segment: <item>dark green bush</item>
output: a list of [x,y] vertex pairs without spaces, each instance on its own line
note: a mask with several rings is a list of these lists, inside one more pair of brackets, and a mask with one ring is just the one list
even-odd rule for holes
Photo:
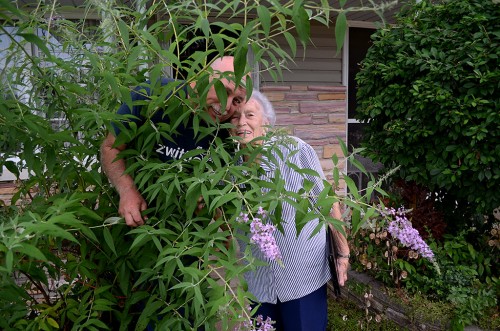
[[500,69],[500,2],[491,0],[466,0],[436,1],[432,4],[424,0],[418,5],[409,7],[399,17],[396,25],[378,30],[373,36],[373,45],[369,50],[357,77],[359,105],[357,118],[368,124],[363,144],[369,157],[387,166],[400,165],[400,176],[406,180],[412,180],[434,191],[444,190],[452,203],[456,200],[462,205],[471,205],[473,211],[489,213],[500,204],[500,166]]

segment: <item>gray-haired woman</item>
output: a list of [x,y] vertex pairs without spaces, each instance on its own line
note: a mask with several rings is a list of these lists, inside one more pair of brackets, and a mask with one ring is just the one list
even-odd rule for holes
[[[285,231],[273,233],[280,251],[282,266],[276,261],[268,258],[256,247],[252,247],[253,256],[268,262],[268,265],[258,267],[245,275],[249,290],[257,299],[260,305],[256,314],[275,321],[275,330],[296,331],[324,331],[327,325],[327,289],[326,284],[331,277],[326,257],[327,251],[325,228],[310,237],[320,220],[317,218],[308,222],[297,235],[295,221],[295,209],[291,204],[283,202],[281,225]],[[324,187],[322,178],[298,173],[288,165],[291,161],[298,169],[311,169],[324,176],[317,154],[312,147],[299,138],[288,136],[285,144],[274,144],[270,152],[274,154],[273,160],[277,160],[275,164],[270,164],[265,155],[261,156],[261,166],[265,172],[263,179],[272,181],[277,173],[284,181],[286,190],[297,192],[303,187],[304,179],[314,183],[312,193],[317,197]],[[265,136],[267,127],[274,125],[276,116],[273,107],[267,98],[258,91],[253,91],[250,99],[236,110],[231,119],[233,127],[230,131],[231,135],[240,137],[239,142],[241,148],[249,144],[262,144],[263,140],[259,140],[254,138]],[[339,283],[342,287],[347,279],[348,258],[338,258]],[[338,250],[343,256],[348,256],[349,252],[347,241],[340,233],[336,233]],[[338,203],[332,207],[332,216],[338,219],[342,218]],[[279,148],[279,152],[273,148]]]

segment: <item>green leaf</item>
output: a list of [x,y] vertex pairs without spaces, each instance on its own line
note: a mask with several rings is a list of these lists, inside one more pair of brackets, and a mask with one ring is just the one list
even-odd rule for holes
[[338,163],[338,156],[335,154],[333,154],[331,158],[332,161],[334,166],[336,167]]
[[343,178],[349,190],[349,194],[351,194],[355,199],[359,200],[360,196],[359,195],[358,189],[352,178],[351,178],[348,176],[344,176]]
[[29,256],[38,260],[45,261],[47,261],[47,259],[43,253],[36,247],[30,244],[26,243],[21,243],[20,246],[15,247],[15,250],[21,253]]
[[226,89],[223,83],[219,80],[215,80],[214,84],[213,85],[215,89],[217,97],[220,102],[221,107],[223,107],[222,111],[223,110],[224,111],[227,104],[228,97]]
[[245,39],[245,42],[240,45],[239,45],[236,51],[234,59],[235,84],[239,85],[243,76],[245,73],[246,64],[247,62],[247,58],[248,46]]
[[330,19],[330,8],[331,8],[329,3],[328,0],[321,0],[321,9],[324,13],[325,18],[326,22],[326,24],[323,24],[328,26],[328,23]]
[[337,55],[339,54],[344,44],[346,34],[347,24],[347,20],[346,15],[344,11],[340,11],[338,15],[336,20],[335,27],[335,36],[337,48]]
[[57,329],[59,329],[59,325],[53,318],[49,317],[48,316],[46,320],[49,325]]
[[291,51],[293,57],[295,57],[297,52],[297,47],[295,38],[292,35],[292,34],[286,31],[283,34],[287,41]]
[[365,168],[362,164],[363,163],[359,162],[354,156],[349,159],[349,160],[352,165],[359,170],[364,174],[368,174]]
[[[130,246],[129,251],[132,251],[136,246],[141,247],[146,242],[150,241],[150,237],[148,233],[141,233],[136,237]],[[133,232],[132,230],[131,232]]]
[[202,195],[202,190],[201,186],[202,186],[200,182],[196,181],[190,185],[186,193],[186,202],[187,204],[186,209],[186,213],[189,217],[194,214],[194,212],[198,205],[198,200]]
[[351,230],[353,234],[356,234],[359,230],[361,226],[363,223],[361,218],[361,214],[360,210],[356,209],[353,209],[351,215]]
[[317,177],[321,178],[321,175],[316,171],[312,169],[304,168],[302,169],[298,169],[297,172],[301,174],[306,175],[313,177]]
[[213,34],[215,35],[212,35],[212,41],[213,41],[216,48],[219,56],[223,56],[225,52],[225,49],[224,42],[221,36],[217,34]]
[[193,287],[193,284],[190,282],[181,282],[171,287],[170,290],[179,289],[184,289]]
[[120,89],[117,82],[117,78],[115,77],[113,73],[106,71],[102,73],[102,74],[104,78],[107,82],[109,85],[111,89],[116,95],[120,95],[121,93]]
[[209,19],[203,18],[201,20],[200,26],[203,33],[206,38],[209,38],[210,36],[210,24],[208,20]]
[[126,24],[123,20],[118,20],[117,24],[120,32],[120,36],[122,41],[123,47],[128,50],[130,42],[129,41],[129,30],[127,25]]
[[45,165],[48,172],[49,173],[53,173],[55,164],[56,164],[56,155],[55,150],[52,146],[48,146],[44,151],[45,151]]
[[231,192],[231,193],[220,196],[214,197],[210,206],[210,210],[213,210],[217,208],[234,199],[238,199],[239,197],[238,193],[234,192]]
[[267,7],[261,5],[257,7],[257,11],[259,19],[259,21],[262,26],[264,33],[265,37],[269,37],[270,28],[271,24],[271,18],[270,13]]
[[46,42],[36,35],[35,35],[31,33],[19,33],[18,35],[22,37],[27,41],[36,45],[47,57],[51,58],[52,56],[51,52],[50,51],[46,46]]
[[116,256],[117,256],[116,250],[115,249],[114,240],[108,227],[104,227],[103,229],[103,233],[104,239],[107,245]]
[[[299,39],[304,46],[309,40],[310,32],[310,25],[309,16],[304,8],[300,5],[296,6],[294,3],[294,13],[292,19],[299,37]],[[297,4],[300,1],[296,1]]]
[[344,156],[347,157],[349,155],[348,150],[346,145],[342,139],[338,139],[340,147],[341,147],[342,151]]
[[64,229],[54,224],[46,223],[38,223],[36,224],[30,225],[29,230],[32,230],[38,234],[41,235],[43,234],[68,240],[73,242],[78,243],[78,241],[71,233]]
[[12,272],[13,266],[14,255],[12,250],[8,250],[6,254],[5,260],[5,264],[7,272],[8,273],[10,274]]
[[5,161],[3,165],[6,167],[8,171],[9,171],[17,177],[15,178],[19,178],[20,173],[18,168],[17,167],[17,163],[16,163],[12,161]]

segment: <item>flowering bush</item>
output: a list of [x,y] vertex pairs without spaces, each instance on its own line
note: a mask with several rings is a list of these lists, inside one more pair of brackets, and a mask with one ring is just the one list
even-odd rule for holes
[[[329,26],[333,8],[327,1],[309,8],[302,1],[264,7],[257,2],[217,1],[208,3],[166,2],[140,7],[115,6],[113,1],[83,1],[81,11],[96,13],[98,26],[89,26],[86,15],[79,20],[60,19],[60,7],[36,0],[36,10],[18,8],[13,2],[0,0],[2,19],[1,38],[10,46],[1,54],[7,66],[1,73],[0,137],[8,137],[17,144],[1,144],[0,164],[16,175],[29,173],[29,180],[19,181],[20,187],[0,221],[0,330],[112,329],[116,330],[143,329],[152,324],[161,330],[215,329],[215,324],[228,331],[231,323],[241,323],[238,317],[250,295],[245,289],[243,275],[254,267],[255,259],[240,256],[233,245],[226,245],[235,223],[252,232],[253,242],[266,250],[268,255],[278,257],[272,235],[274,228],[254,219],[250,227],[235,221],[243,206],[264,206],[270,216],[270,223],[278,228],[283,201],[295,203],[298,228],[307,222],[308,211],[317,208],[326,223],[332,204],[340,199],[331,187],[317,199],[301,199],[311,191],[306,184],[301,192],[286,192],[283,180],[264,181],[253,164],[237,165],[236,161],[249,151],[236,152],[234,147],[217,136],[208,149],[188,152],[179,160],[167,164],[156,158],[155,145],[164,137],[175,139],[177,126],[191,122],[198,139],[227,129],[227,124],[204,127],[207,93],[213,85],[223,105],[227,97],[219,79],[210,80],[210,65],[214,56],[235,55],[234,84],[238,84],[256,64],[263,61],[270,75],[277,79],[300,41],[305,45],[309,40],[313,21]],[[148,106],[143,108],[147,123],[141,126],[131,125],[117,137],[117,145],[124,143],[131,147],[121,155],[127,159],[127,173],[133,173],[138,188],[148,202],[147,224],[130,230],[118,215],[118,195],[100,169],[99,146],[111,122],[120,123],[123,118],[114,114],[122,101],[131,106],[144,106],[144,102],[130,100],[131,88],[149,80],[154,85],[165,72],[165,68],[172,68],[173,74],[188,84],[196,81],[197,92],[189,95],[172,93],[179,87],[168,85],[151,89]],[[370,195],[352,191],[353,224],[361,224]],[[153,125],[148,119],[161,108],[174,120],[170,125]],[[340,9],[336,31],[342,37],[346,29],[345,11]],[[256,10],[259,14],[248,19],[244,25],[231,21]],[[52,280],[62,278],[67,282],[51,291],[46,290]],[[274,36],[284,36],[290,47],[285,49],[277,45]],[[333,176],[336,188],[345,176],[337,171]],[[253,50],[255,62],[247,62],[247,51]],[[197,210],[200,195],[206,203],[202,210]],[[43,293],[41,298],[33,296],[32,287]],[[297,169],[305,175],[311,175],[310,169]],[[29,204],[18,204],[25,195]],[[257,327],[267,327],[265,318]],[[18,275],[24,276],[20,282],[14,281]]]
[[356,259],[353,263],[354,269],[367,271],[386,283],[399,285],[400,281],[406,279],[410,273],[415,273],[417,267],[429,268],[429,264],[433,264],[435,269],[439,274],[439,267],[434,258],[434,254],[431,248],[422,238],[417,230],[413,228],[406,215],[408,211],[401,208],[397,209],[391,208],[379,208],[380,217],[373,219],[365,224],[365,227],[351,240],[351,249],[355,253]]
[[394,208],[386,209],[382,212],[386,218],[393,217],[395,218],[389,222],[387,229],[391,236],[399,240],[402,245],[412,249],[411,253],[417,258],[419,253],[425,258],[434,263],[434,254],[430,248],[425,242],[419,234],[417,230],[413,228],[411,222],[406,218],[404,210],[400,208],[396,211]]
[[[498,225],[493,223],[491,229],[481,233],[476,229],[470,229],[453,235],[445,234],[442,241],[436,241],[430,237],[425,242],[418,231],[414,229],[408,217],[410,210],[389,208],[379,208],[379,217],[373,218],[365,224],[362,230],[351,238],[350,243],[356,259],[352,263],[354,270],[366,272],[390,287],[404,288],[408,294],[417,293],[433,301],[439,301],[453,308],[451,324],[458,329],[473,323],[479,323],[487,316],[496,316],[498,290],[499,286],[497,264],[496,240],[498,232]],[[499,323],[498,318],[488,319],[486,328],[495,328]],[[468,236],[473,238],[479,242],[474,246],[468,241]]]

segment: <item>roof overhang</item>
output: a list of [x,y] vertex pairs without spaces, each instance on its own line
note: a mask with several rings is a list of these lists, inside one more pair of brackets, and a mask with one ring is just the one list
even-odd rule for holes
[[[393,23],[395,14],[406,4],[413,2],[410,0],[347,0],[343,7],[346,11],[348,21],[357,22],[363,22],[372,23],[384,21],[387,23]],[[59,10],[64,13],[66,18],[78,18],[76,15],[85,11],[85,0],[55,0]],[[34,0],[16,0],[18,7],[24,8],[37,7],[38,1]],[[135,0],[119,0],[116,4],[130,7],[135,6]],[[331,6],[336,9],[340,9],[339,0],[328,0]],[[332,19],[336,19],[337,11],[332,11],[331,14]],[[373,10],[374,6],[377,10]],[[88,17],[88,10],[87,13],[86,17]]]

